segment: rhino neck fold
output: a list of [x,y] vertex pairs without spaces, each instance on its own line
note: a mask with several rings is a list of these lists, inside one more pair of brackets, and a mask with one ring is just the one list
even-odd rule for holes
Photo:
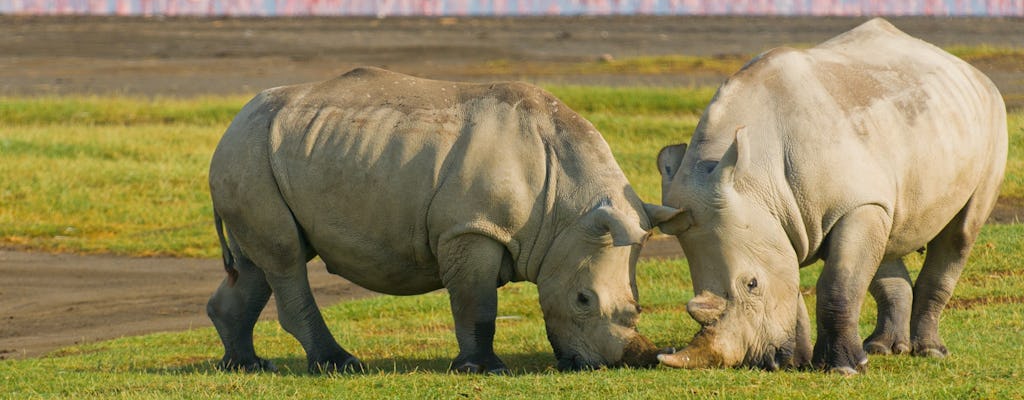
[[557,235],[561,231],[560,227],[556,226],[555,203],[557,192],[557,178],[559,166],[550,144],[544,143],[545,157],[545,180],[539,198],[543,203],[538,202],[535,206],[532,219],[539,219],[538,229],[531,240],[520,242],[527,245],[520,249],[520,255],[516,263],[516,279],[523,279],[536,284],[544,259]]

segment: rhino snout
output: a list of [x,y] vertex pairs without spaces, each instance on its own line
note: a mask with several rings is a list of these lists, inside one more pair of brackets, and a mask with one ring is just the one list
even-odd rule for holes
[[621,364],[627,366],[637,368],[650,368],[658,365],[658,355],[667,352],[667,350],[659,348],[652,342],[644,336],[638,334],[629,341],[625,347]]

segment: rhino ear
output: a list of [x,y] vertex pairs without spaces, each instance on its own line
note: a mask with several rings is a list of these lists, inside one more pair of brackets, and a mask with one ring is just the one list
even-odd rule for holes
[[663,233],[671,235],[678,235],[689,229],[692,224],[692,217],[688,211],[671,207],[644,203],[644,209],[652,225],[658,227]]
[[662,179],[662,199],[666,196],[668,187],[681,166],[681,162],[688,144],[682,143],[664,147],[660,151],[657,158],[658,169]]
[[614,246],[627,246],[637,244],[641,244],[647,238],[648,234],[640,225],[639,221],[635,221],[619,211],[610,206],[605,204],[600,206],[589,212],[585,219],[588,226],[592,231],[600,235],[609,234],[612,236]]
[[739,126],[735,132],[735,139],[733,143],[727,150],[713,172],[712,173],[713,181],[726,184],[731,184],[735,183],[737,175],[748,170],[747,166],[750,160],[749,151],[749,144],[746,137],[747,130],[746,126]]

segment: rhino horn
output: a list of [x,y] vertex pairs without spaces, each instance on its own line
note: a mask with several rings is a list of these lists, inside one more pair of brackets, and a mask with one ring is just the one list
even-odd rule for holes
[[710,342],[715,333],[707,327],[698,333],[687,347],[677,352],[669,354],[660,354],[656,357],[661,363],[669,367],[691,369],[724,367],[725,363],[720,353],[714,350]]
[[726,303],[725,299],[710,292],[704,291],[699,295],[690,300],[687,304],[687,311],[701,326],[706,327],[717,321],[722,315],[726,308]]
[[589,223],[596,232],[600,234],[609,233],[612,237],[614,246],[627,246],[637,244],[641,244],[647,238],[648,234],[640,225],[639,221],[628,217],[608,204],[603,204],[590,212],[589,219]]
[[691,227],[693,223],[690,213],[685,210],[679,209],[673,207],[644,203],[644,209],[652,225],[658,227],[663,233],[671,235],[679,235]]

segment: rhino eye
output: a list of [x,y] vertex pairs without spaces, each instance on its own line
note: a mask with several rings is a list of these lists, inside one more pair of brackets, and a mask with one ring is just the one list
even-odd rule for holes
[[753,278],[747,283],[747,287],[749,291],[752,291],[758,287],[758,283],[756,279],[757,278]]
[[589,303],[589,299],[586,295],[582,293],[578,293],[577,298],[577,302],[578,302],[582,305],[586,305]]

